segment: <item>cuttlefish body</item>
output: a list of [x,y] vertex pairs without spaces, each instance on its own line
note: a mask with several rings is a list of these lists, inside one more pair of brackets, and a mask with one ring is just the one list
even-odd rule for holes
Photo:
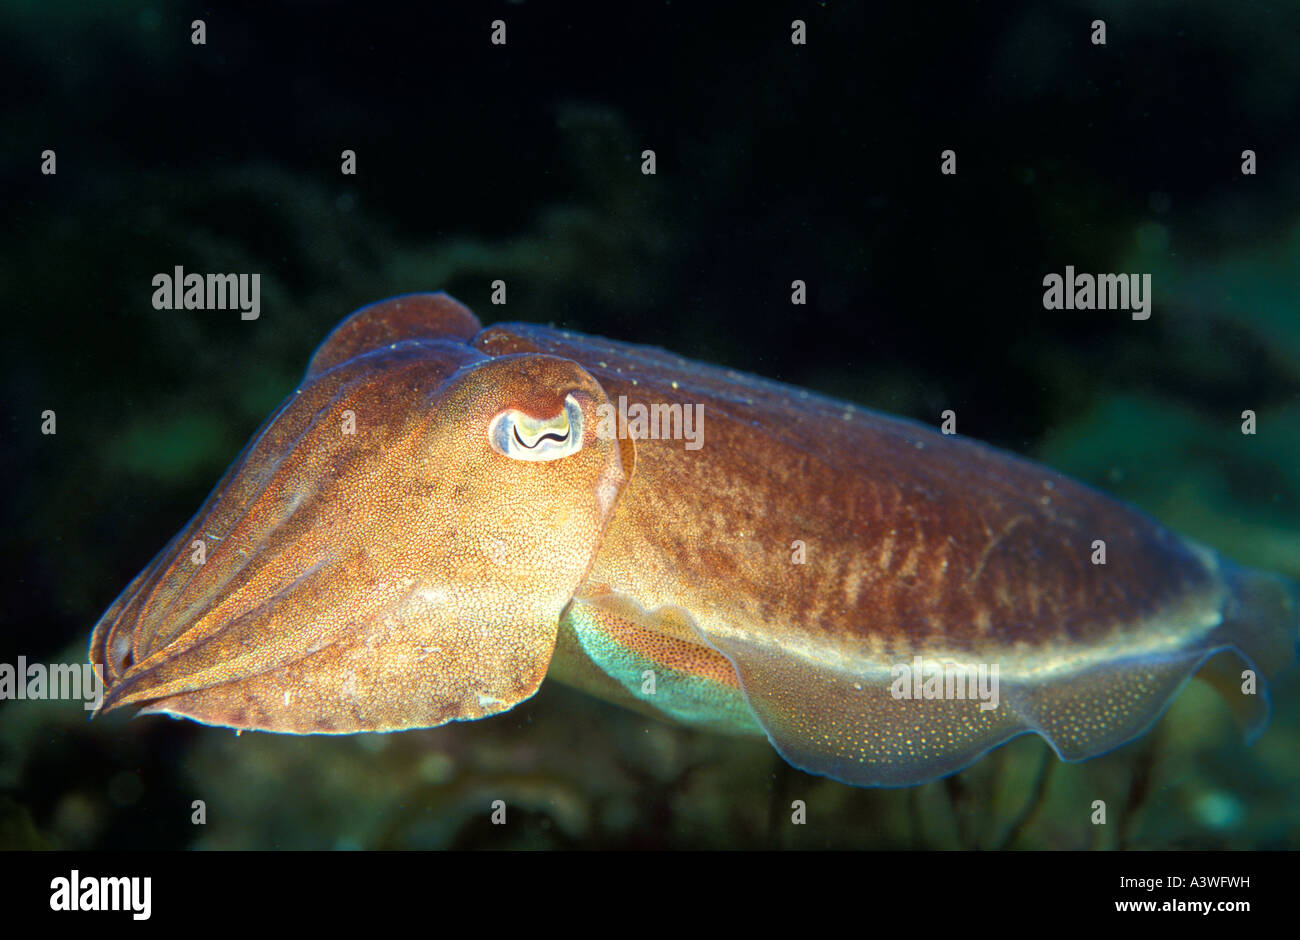
[[[319,347],[300,386],[257,433],[186,528],[126,588],[93,630],[89,656],[106,678],[105,710],[130,704],[219,726],[303,734],[392,731],[488,717],[531,697],[547,674],[613,702],[696,727],[765,736],[794,766],[856,785],[907,786],[954,772],[1009,738],[1032,730],[1067,760],[1088,759],[1144,733],[1187,679],[1221,651],[1234,653],[1231,689],[1257,732],[1269,718],[1265,677],[1296,656],[1298,596],[1289,581],[1235,566],[1132,509],[1043,467],[979,444],[797,389],[646,348],[524,323],[482,327],[470,311],[442,293],[390,299],[354,312]],[[700,411],[694,444],[634,420],[650,411],[669,432]]]

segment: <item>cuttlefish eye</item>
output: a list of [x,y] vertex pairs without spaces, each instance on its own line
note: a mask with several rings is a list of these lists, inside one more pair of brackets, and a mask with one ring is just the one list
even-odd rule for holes
[[488,431],[491,446],[499,453],[512,459],[528,461],[551,461],[572,455],[582,448],[583,440],[583,412],[579,403],[571,393],[566,396],[563,409],[556,416],[536,418],[521,411],[511,409],[501,412],[492,419]]

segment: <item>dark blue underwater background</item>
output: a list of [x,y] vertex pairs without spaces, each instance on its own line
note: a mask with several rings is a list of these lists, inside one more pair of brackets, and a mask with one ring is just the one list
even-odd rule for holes
[[[1129,501],[1239,561],[1300,577],[1300,62],[1300,6],[1241,2],[622,4],[554,7],[538,2],[366,7],[330,2],[263,4],[14,2],[0,6],[0,271],[4,494],[0,501],[0,660],[80,661],[97,616],[191,514],[254,429],[297,382],[314,346],[352,308],[401,292],[447,289],[488,321],[525,319],[659,346],[934,423],[951,407],[963,433],[1039,459]],[[1295,670],[1276,683],[1273,726],[1248,748],[1223,703],[1202,683],[1191,683],[1152,734],[1085,765],[1060,765],[1037,737],[1020,738],[958,777],[906,791],[858,790],[787,768],[767,744],[676,729],[552,684],[503,717],[429,731],[334,739],[235,734],[162,718],[87,720],[78,702],[0,702],[0,848],[378,847],[1295,848],[1300,845],[1300,685]],[[1065,268],[1152,274],[1153,315],[1043,309],[1042,277]],[[262,273],[262,314],[153,310],[151,277],[173,269]],[[491,826],[486,807],[497,798],[515,807],[511,825]],[[807,801],[809,825],[788,825],[791,800]],[[487,41],[495,18],[508,22],[505,48]],[[508,282],[508,305],[491,305],[490,282]],[[791,280],[808,283],[807,305],[790,305]],[[957,175],[938,173],[942,150],[957,152]],[[358,174],[339,173],[342,150],[357,151]],[[807,45],[790,44],[791,20],[807,22]],[[1107,826],[1088,821],[1097,799],[1111,808]],[[44,410],[57,412],[58,435],[39,433]],[[57,175],[38,172],[45,149],[57,152]],[[206,21],[207,45],[190,43],[192,20]],[[657,174],[641,174],[642,150],[656,151]],[[1091,43],[1093,19],[1106,20],[1107,44]],[[1245,149],[1256,151],[1258,174],[1240,173]],[[1245,409],[1257,413],[1258,434],[1240,433]],[[193,801],[206,802],[207,825],[191,823]]]

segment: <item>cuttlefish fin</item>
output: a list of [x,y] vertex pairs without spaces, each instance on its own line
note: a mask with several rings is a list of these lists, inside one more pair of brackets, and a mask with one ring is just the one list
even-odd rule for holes
[[1271,705],[1267,687],[1261,679],[1256,682],[1249,681],[1248,676],[1255,671],[1238,655],[1230,651],[1224,651],[1213,656],[1202,665],[1195,675],[1196,679],[1205,683],[1215,690],[1228,707],[1234,719],[1249,743],[1253,743],[1268,725],[1271,715]]
[[[1199,631],[1191,626],[1208,618],[1202,607],[1176,613],[1159,633],[1192,637],[1186,642],[1133,654],[1095,654],[1090,657],[1052,657],[999,667],[996,683],[973,679],[969,671],[953,685],[970,693],[928,695],[922,675],[899,684],[899,664],[863,662],[842,654],[820,657],[701,629],[701,638],[733,664],[751,710],[775,747],[787,761],[804,770],[857,785],[904,786],[926,782],[960,770],[991,749],[1021,733],[1040,734],[1063,760],[1080,761],[1108,752],[1143,734],[1156,722],[1185,683],[1208,663],[1206,678],[1223,691],[1252,738],[1262,731],[1269,717],[1268,688],[1262,669],[1280,667],[1295,655],[1297,605],[1293,587],[1283,579],[1223,563],[1224,591],[1214,625]],[[1254,684],[1243,683],[1243,662],[1254,675]]]
[[1280,576],[1219,560],[1228,590],[1220,633],[1227,651],[1211,656],[1195,675],[1216,690],[1227,704],[1250,743],[1265,730],[1271,716],[1271,704],[1265,676],[1274,674],[1294,662],[1300,655],[1300,631],[1296,628],[1300,613],[1300,594],[1293,583]]
[[892,694],[889,668],[861,670],[810,660],[802,655],[740,639],[706,634],[709,643],[732,662],[751,710],[771,742],[786,761],[805,771],[861,786],[905,786],[940,777],[960,769],[991,748],[1028,729],[1018,715],[1005,708],[980,709],[978,701],[896,699]]

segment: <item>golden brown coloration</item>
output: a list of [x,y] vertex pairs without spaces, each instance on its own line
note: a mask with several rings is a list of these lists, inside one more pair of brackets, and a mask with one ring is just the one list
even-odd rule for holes
[[[505,404],[540,416],[552,413],[573,392],[593,409],[605,400],[600,388],[574,363],[549,357],[483,357],[462,343],[405,341],[393,331],[355,329],[364,319],[346,322],[336,335],[348,346],[364,335],[356,357],[337,355],[331,340],[316,356],[307,379],[254,440],[188,527],[123,594],[97,627],[91,658],[104,666],[110,687],[104,706],[149,702],[150,708],[227,726],[299,732],[386,730],[480,717],[503,710],[534,693],[545,673],[555,641],[557,614],[583,581],[618,491],[629,475],[618,442],[590,439],[566,467],[565,479],[493,453],[480,430]],[[414,298],[387,304],[382,314],[428,311],[435,326],[467,311],[442,298]],[[203,564],[193,564],[193,544],[207,547]],[[348,410],[355,415],[355,434],[345,433]]]
[[[1038,731],[1068,760],[1092,756],[1143,733],[1189,676],[1218,651],[1232,650],[1266,673],[1292,660],[1296,638],[1296,596],[1286,581],[1235,567],[1133,510],[1047,469],[984,446],[824,397],[653,350],[521,323],[480,328],[472,313],[443,295],[412,295],[375,304],[346,319],[317,352],[302,386],[255,437],[187,529],[127,588],[94,630],[90,659],[106,666],[108,708],[130,703],[219,725],[303,733],[424,727],[503,711],[534,692],[545,673],[627,706],[707,728],[766,735],[792,764],[855,784],[904,786],[950,773],[1015,734]],[[688,451],[680,440],[604,440],[596,415],[622,396],[631,404],[704,404],[704,447]],[[896,677],[918,655],[929,661],[998,667],[996,700],[900,697]],[[1268,715],[1263,691],[1252,714],[1256,731]],[[1094,540],[1106,542],[1107,564],[1092,563]],[[206,561],[193,563],[194,542],[206,543]],[[355,413],[356,435],[343,434],[346,412]]]

